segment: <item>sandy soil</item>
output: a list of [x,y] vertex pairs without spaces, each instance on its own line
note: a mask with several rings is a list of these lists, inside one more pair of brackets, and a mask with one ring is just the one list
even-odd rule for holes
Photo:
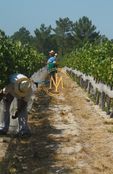
[[[49,95],[47,91],[47,87],[42,88],[37,91],[35,100],[31,111],[29,114],[29,122],[31,129],[32,133],[32,137],[28,139],[19,139],[11,137],[6,141],[1,138],[0,147],[0,160],[1,158],[0,167],[0,174],[66,174],[113,174],[113,120],[109,119],[105,113],[103,112],[96,106],[93,103],[88,97],[85,91],[79,87],[76,83],[72,81],[70,77],[63,73],[64,89],[59,89],[59,94],[55,95]],[[4,148],[7,149],[6,154]]]

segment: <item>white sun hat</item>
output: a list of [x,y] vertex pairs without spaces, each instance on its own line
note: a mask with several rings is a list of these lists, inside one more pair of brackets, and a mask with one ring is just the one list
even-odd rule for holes
[[25,97],[27,95],[31,92],[31,86],[32,86],[31,82],[32,84],[31,80],[24,75],[20,74],[16,74],[18,75],[13,75],[12,78],[12,82],[14,86],[14,92],[17,96],[21,97]]

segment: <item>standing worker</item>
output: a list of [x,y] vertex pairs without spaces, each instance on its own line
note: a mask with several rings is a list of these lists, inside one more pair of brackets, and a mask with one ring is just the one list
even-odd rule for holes
[[49,58],[47,62],[47,65],[48,71],[50,75],[50,78],[52,76],[55,80],[55,75],[57,72],[57,67],[55,54],[54,50],[51,50],[49,53]]
[[3,127],[0,128],[0,135],[6,135],[9,129],[10,121],[10,107],[12,102],[15,96],[17,99],[17,111],[15,112],[15,116],[11,117],[13,118],[17,118],[18,116],[19,130],[16,136],[25,137],[29,137],[31,136],[31,132],[27,122],[28,122],[28,114],[27,109],[28,103],[30,100],[33,93],[33,88],[32,88],[33,83],[29,78],[22,74],[14,74],[10,76],[9,80],[9,84],[2,90],[1,89],[0,96],[0,100],[4,99],[3,100],[3,103],[4,109],[3,113],[4,123]]

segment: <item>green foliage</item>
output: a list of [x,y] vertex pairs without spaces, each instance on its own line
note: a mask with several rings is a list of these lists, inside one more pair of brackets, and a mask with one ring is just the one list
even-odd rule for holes
[[48,51],[49,44],[50,46],[51,36],[51,26],[47,27],[43,24],[41,24],[40,29],[36,29],[34,32],[36,37],[35,39],[36,43],[36,47],[39,52],[44,52],[42,53],[47,54],[49,50]]
[[76,69],[86,74],[86,75],[90,75],[94,77],[97,81],[100,81],[108,85],[113,86],[113,43],[109,41],[107,41],[100,44],[99,45],[93,44],[85,44],[84,47],[80,48],[81,49],[76,49],[76,51],[71,52],[71,54],[66,55],[63,61],[63,66],[67,65],[65,66],[71,67],[74,69]]
[[63,54],[65,53],[71,49],[72,51],[73,39],[72,32],[73,22],[67,17],[65,18],[59,18],[59,20],[56,20],[56,28],[52,30],[54,31],[56,36],[56,40],[59,52],[61,55],[65,55]]
[[14,73],[23,73],[23,74],[28,76],[29,77],[36,71],[40,68],[44,66],[44,62],[45,58],[43,54],[38,54],[36,50],[33,49],[30,45],[26,44],[27,45],[22,45],[20,41],[17,41],[15,42],[10,39],[5,37],[4,35],[0,33],[3,37],[0,38],[0,74],[1,74],[0,79],[0,88],[5,86],[8,82],[8,76]]
[[29,31],[24,27],[22,27],[16,32],[11,36],[12,39],[17,41],[21,41],[22,44],[29,44],[34,48],[40,53],[45,53],[43,54],[48,55],[48,52],[52,49],[53,49],[61,55],[61,56],[65,54],[69,53],[74,49],[82,47],[82,46],[88,42],[91,43],[99,43],[105,40],[109,40],[104,36],[101,36],[99,32],[96,31],[96,26],[92,24],[92,22],[88,17],[84,16],[83,17],[79,19],[80,20],[74,22],[69,19],[68,17],[62,18],[61,17],[57,20],[56,21],[56,27],[54,28],[51,27],[51,25],[47,26],[44,25],[46,24],[41,24],[40,27],[35,29],[34,32],[34,36],[31,35]]
[[77,42],[78,46],[83,46],[86,42],[90,42],[91,43],[96,41],[100,39],[100,37],[99,32],[96,32],[96,26],[92,24],[92,23],[91,19],[90,21],[88,17],[84,16],[83,17],[79,19],[79,20],[74,23],[73,28],[74,37],[76,42]]
[[[16,72],[26,74],[24,75],[30,76],[36,71],[40,68],[44,66],[45,58],[46,57],[42,54],[43,52],[46,56],[50,50],[53,49],[60,55],[60,61],[64,60],[61,66],[66,65],[77,69],[88,75],[92,75],[96,80],[101,81],[109,85],[113,85],[113,40],[109,41],[105,36],[100,36],[99,32],[96,32],[96,27],[93,25],[91,19],[90,21],[88,17],[84,16],[74,23],[67,17],[65,18],[59,18],[59,20],[56,20],[56,28],[52,29],[51,26],[46,27],[45,24],[41,24],[40,29],[36,28],[34,32],[36,36],[31,36],[29,31],[25,27],[21,27],[18,31],[14,33],[11,38],[7,37],[4,32],[0,30],[0,75],[1,73],[0,80],[0,88],[7,84],[9,74],[16,73]],[[62,60],[62,55],[66,55]]]
[[24,27],[22,27],[18,30],[20,31],[15,32],[11,37],[11,39],[15,40],[16,41],[21,41],[22,44],[26,44],[30,43],[28,44],[32,43],[33,37],[34,36],[31,36],[29,31]]

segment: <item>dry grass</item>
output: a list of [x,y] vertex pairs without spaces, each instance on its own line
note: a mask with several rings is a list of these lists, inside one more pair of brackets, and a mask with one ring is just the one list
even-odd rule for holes
[[113,119],[109,119],[111,118],[104,120],[104,124],[110,125],[108,124],[112,125],[113,123]]
[[107,129],[109,133],[113,133],[113,127]]

